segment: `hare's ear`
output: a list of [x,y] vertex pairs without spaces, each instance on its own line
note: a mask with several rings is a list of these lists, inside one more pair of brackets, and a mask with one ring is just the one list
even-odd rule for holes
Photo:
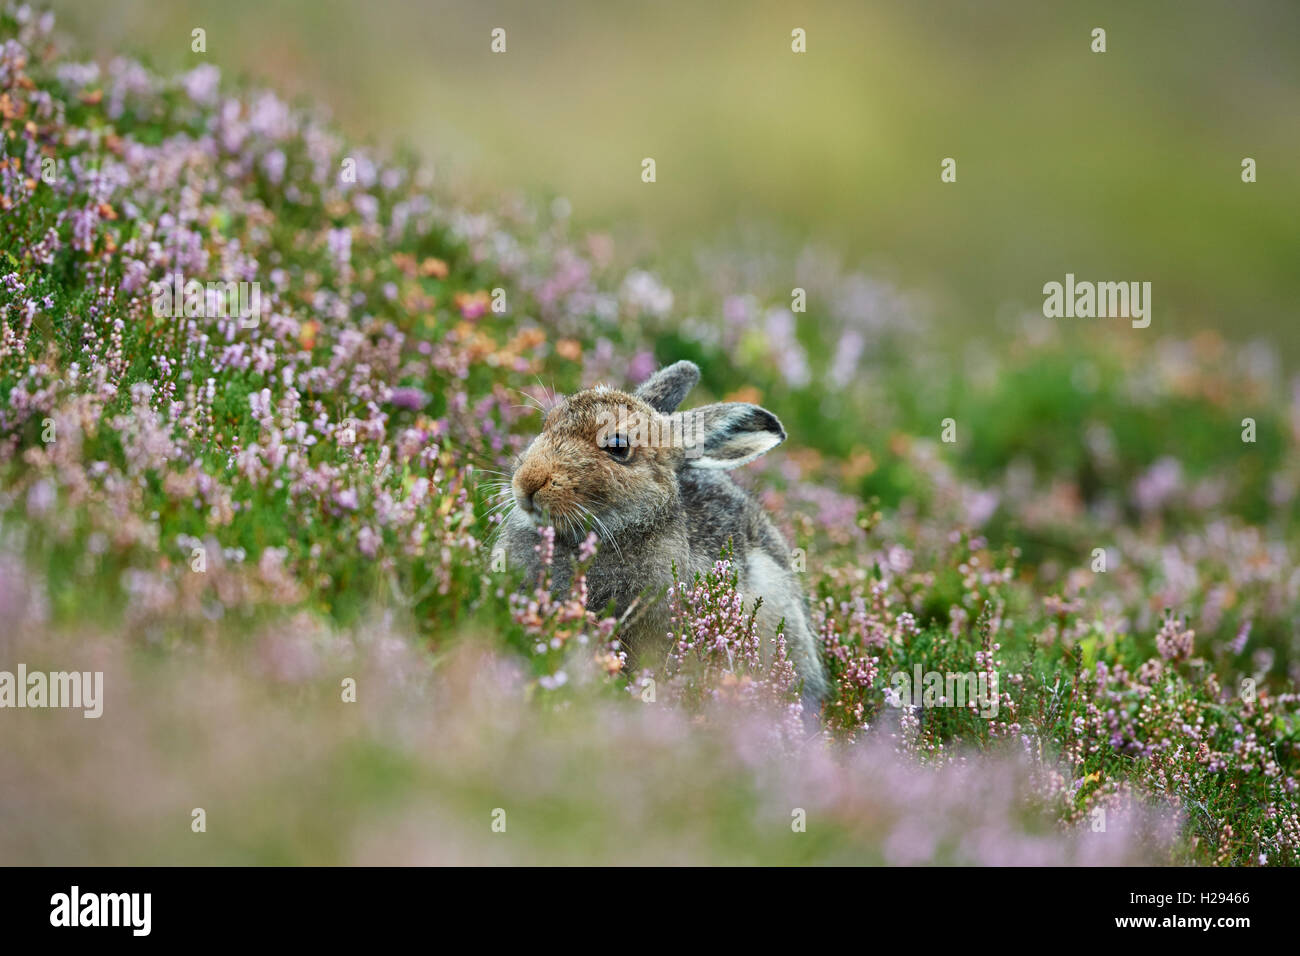
[[679,421],[688,467],[730,469],[752,461],[782,442],[787,435],[777,417],[765,409],[749,403],[723,403],[700,407],[670,417]]
[[692,388],[699,382],[700,370],[695,364],[689,361],[679,361],[656,372],[636,389],[634,394],[662,414],[669,414],[673,412]]

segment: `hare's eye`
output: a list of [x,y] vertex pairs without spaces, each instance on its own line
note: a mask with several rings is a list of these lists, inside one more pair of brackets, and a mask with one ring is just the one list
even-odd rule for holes
[[627,435],[615,434],[603,438],[602,446],[611,457],[620,462],[626,462],[630,460],[632,451],[631,443]]

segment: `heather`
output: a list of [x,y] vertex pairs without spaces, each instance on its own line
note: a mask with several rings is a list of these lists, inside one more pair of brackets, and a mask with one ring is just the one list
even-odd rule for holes
[[[843,265],[829,250],[766,241],[697,251],[690,263],[657,269],[607,234],[577,235],[560,205],[513,198],[469,206],[424,165],[361,148],[307,107],[231,82],[209,63],[166,77],[131,59],[82,64],[53,39],[49,17],[20,6],[0,18],[0,616],[0,662],[106,671],[105,715],[4,711],[0,855],[15,862],[672,862],[1296,864],[1300,838],[1296,710],[1300,390],[1263,343],[1171,339],[1121,323],[1082,329],[1030,315],[1001,318],[981,341],[950,345],[923,295]],[[707,576],[673,587],[671,652],[632,671],[605,608],[589,607],[581,575],[567,596],[515,574],[493,551],[503,480],[554,394],[599,382],[628,386],[681,357],[700,364],[705,399],[758,400],[782,416],[791,440],[738,476],[763,499],[796,549],[834,691],[819,712],[808,711],[782,646],[765,658],[726,554]],[[207,282],[259,282],[262,309],[255,325],[226,314],[220,289],[190,315],[155,315],[151,284],[178,273]],[[901,702],[893,677],[917,672],[985,674],[995,700]],[[191,808],[208,810],[209,832],[191,833]],[[791,287],[807,291],[808,311],[791,311]]]

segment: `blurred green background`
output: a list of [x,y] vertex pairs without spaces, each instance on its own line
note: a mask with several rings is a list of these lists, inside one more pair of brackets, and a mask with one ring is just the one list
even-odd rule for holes
[[[349,133],[384,145],[411,145],[439,163],[439,176],[484,197],[519,191],[568,198],[577,226],[636,236],[659,259],[754,233],[779,236],[791,249],[808,240],[841,251],[847,261],[929,296],[939,314],[958,328],[981,328],[1005,310],[1042,308],[1042,283],[1063,278],[1152,281],[1155,335],[1216,327],[1234,341],[1265,335],[1293,366],[1300,338],[1291,334],[1300,279],[1300,3],[1183,0],[1144,3],[926,2],[578,2],[574,0],[446,3],[404,0],[171,0],[54,2],[63,29],[101,59],[128,52],[169,73],[202,62],[326,106]],[[508,53],[489,52],[491,28],[507,29]],[[207,29],[207,56],[190,52],[190,30]],[[944,156],[958,160],[956,184],[938,179]],[[656,158],[658,183],[640,182],[640,161]],[[1241,183],[1241,159],[1258,161],[1258,183]],[[808,53],[790,52],[792,28],[807,30]],[[1106,28],[1108,52],[1092,54],[1090,31]]]

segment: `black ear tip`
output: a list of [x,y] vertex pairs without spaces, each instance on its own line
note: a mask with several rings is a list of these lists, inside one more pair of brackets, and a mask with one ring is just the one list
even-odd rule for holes
[[768,413],[771,423],[771,429],[775,434],[779,436],[779,440],[783,441],[787,438],[787,434],[780,420],[774,414]]
[[787,436],[782,424],[775,414],[764,408],[757,406],[753,406],[746,424],[748,429],[758,431],[767,431],[779,436],[779,440],[784,441]]

